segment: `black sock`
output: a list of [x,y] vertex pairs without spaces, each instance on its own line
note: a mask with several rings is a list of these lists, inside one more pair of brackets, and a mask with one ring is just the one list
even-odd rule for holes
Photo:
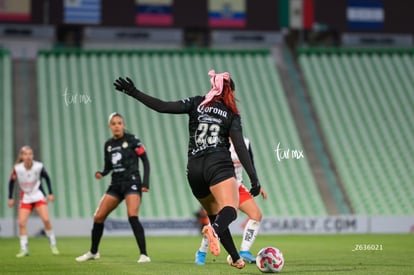
[[208,215],[210,223],[211,224],[213,224],[215,221],[217,217],[217,215]]
[[141,255],[147,255],[146,246],[145,236],[144,229],[138,218],[138,216],[132,216],[128,218],[128,219],[134,234],[137,243],[140,250]]
[[221,243],[226,250],[232,258],[234,264],[240,257],[238,253],[237,249],[234,243],[230,230],[227,227],[227,229],[219,233],[218,234]]
[[233,222],[237,217],[237,213],[235,208],[228,206],[224,206],[219,212],[215,220],[212,224],[212,226],[217,234],[223,232],[227,229],[231,222]]
[[92,242],[90,251],[92,254],[96,254],[98,252],[98,248],[100,241],[101,238],[103,234],[104,224],[102,223],[94,223],[93,226],[92,230],[91,235]]

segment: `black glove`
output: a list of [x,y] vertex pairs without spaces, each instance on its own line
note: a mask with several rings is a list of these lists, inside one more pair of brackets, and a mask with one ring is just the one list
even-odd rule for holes
[[258,196],[260,194],[261,186],[259,182],[255,182],[251,184],[250,194],[255,197],[256,196]]
[[124,78],[120,77],[118,79],[117,78],[113,84],[115,87],[115,89],[128,95],[132,95],[137,92],[137,90],[133,82],[130,78],[126,77],[126,81]]

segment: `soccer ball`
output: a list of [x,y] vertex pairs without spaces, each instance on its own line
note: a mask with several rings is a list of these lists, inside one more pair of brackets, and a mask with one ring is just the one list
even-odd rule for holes
[[256,259],[256,264],[259,270],[264,273],[277,273],[281,271],[284,265],[284,258],[282,253],[278,248],[272,247],[265,247],[260,250],[257,254]]

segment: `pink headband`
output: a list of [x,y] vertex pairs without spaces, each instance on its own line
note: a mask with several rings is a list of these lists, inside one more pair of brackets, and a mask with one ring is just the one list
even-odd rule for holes
[[205,95],[205,97],[204,101],[200,103],[200,106],[205,104],[211,101],[214,97],[219,95],[221,94],[223,90],[224,80],[229,81],[230,81],[230,76],[228,72],[225,72],[220,74],[216,74],[214,70],[210,70],[208,74],[211,77],[210,80],[212,87],[210,91]]

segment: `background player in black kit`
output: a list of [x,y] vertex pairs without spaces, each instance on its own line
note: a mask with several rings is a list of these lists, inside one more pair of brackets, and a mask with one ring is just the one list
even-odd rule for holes
[[[124,198],[126,203],[128,219],[131,226],[141,254],[138,263],[151,262],[147,254],[144,229],[138,218],[139,207],[141,202],[141,193],[149,191],[149,175],[150,167],[146,152],[144,147],[138,138],[131,134],[124,132],[124,119],[119,113],[112,113],[109,117],[109,127],[114,135],[105,144],[105,163],[104,170],[95,173],[95,178],[100,179],[112,171],[112,179],[111,183],[103,197],[94,215],[94,221],[91,236],[91,246],[90,251],[76,258],[77,262],[99,259],[98,247],[103,233],[105,219],[119,204]],[[138,168],[138,157],[143,161],[144,172],[143,183],[141,180]]]
[[174,114],[189,114],[189,139],[187,177],[193,193],[209,215],[211,225],[206,225],[202,230],[203,234],[208,238],[212,254],[216,256],[220,254],[220,246],[219,237],[222,244],[231,257],[230,265],[240,269],[246,265],[239,255],[228,227],[230,223],[236,219],[239,200],[238,188],[235,177],[233,164],[229,150],[229,136],[232,139],[234,146],[242,164],[249,176],[252,186],[250,193],[255,196],[259,195],[261,187],[244,141],[242,131],[240,116],[236,104],[234,93],[234,83],[228,73],[216,74],[212,69],[209,73],[211,85],[211,90],[204,96],[196,96],[177,101],[166,102],[143,93],[137,89],[131,79],[118,78],[114,84],[116,89],[136,99],[155,111]]

